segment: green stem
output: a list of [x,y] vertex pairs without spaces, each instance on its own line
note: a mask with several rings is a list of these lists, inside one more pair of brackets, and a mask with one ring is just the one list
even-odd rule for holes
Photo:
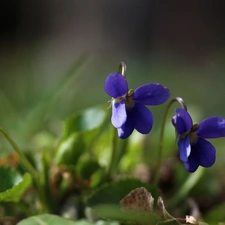
[[169,110],[173,103],[177,102],[180,103],[183,109],[187,110],[187,107],[182,98],[178,97],[177,97],[173,99],[172,99],[169,103],[165,111],[163,118],[162,126],[161,128],[159,142],[159,146],[157,162],[156,167],[156,171],[153,184],[155,188],[157,188],[159,183],[160,175],[160,171],[162,162],[163,152],[163,143],[165,127]]
[[177,193],[173,198],[170,204],[170,207],[174,207],[185,198],[185,197],[198,182],[202,177],[204,175],[204,171],[206,171],[201,167],[200,166],[196,172],[189,175],[185,182],[181,187]]
[[38,177],[38,174],[34,167],[32,165],[27,159],[23,152],[22,152],[18,146],[14,141],[3,128],[0,128],[0,131],[5,137],[11,145],[17,154],[18,154],[22,164],[25,166],[28,171],[33,177],[36,181]]
[[107,180],[111,180],[110,179],[113,173],[115,166],[115,164],[117,160],[116,161],[117,156],[116,158],[117,153],[116,155],[117,141],[118,140],[117,133],[117,129],[113,128],[113,133],[112,146],[112,150],[110,162],[108,169],[108,170],[106,178]]

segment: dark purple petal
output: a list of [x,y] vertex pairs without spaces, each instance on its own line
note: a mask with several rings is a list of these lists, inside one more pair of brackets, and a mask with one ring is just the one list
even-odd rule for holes
[[126,122],[122,127],[118,129],[118,134],[120,138],[126,138],[130,136],[134,129],[143,134],[146,134],[150,132],[152,128],[153,122],[153,116],[149,109],[142,104],[135,102],[134,108],[127,110],[127,118]]
[[216,151],[214,147],[211,143],[206,140],[205,140],[202,138],[198,138],[198,140],[196,144],[194,145],[193,146],[198,154],[199,160],[199,164],[204,167],[210,167],[215,163],[216,157]]
[[151,83],[153,84],[146,84],[141,86],[135,90],[133,96],[133,100],[135,100],[145,105],[157,105],[161,104],[165,102],[169,99],[170,95],[170,90],[160,84],[156,83]]
[[193,145],[195,146],[191,145],[191,153],[189,157],[187,162],[184,162],[184,165],[187,171],[191,172],[195,172],[199,166],[200,164],[200,154],[199,156],[198,150],[195,145]]
[[108,95],[114,98],[117,98],[126,95],[128,91],[128,85],[126,80],[122,74],[118,73],[113,73],[108,76],[105,82],[104,87],[105,90]]
[[224,137],[225,135],[225,119],[221,117],[209,117],[211,118],[207,118],[200,123],[197,130],[197,135],[203,138],[215,138]]
[[173,117],[176,127],[177,131],[180,135],[183,134],[191,129],[192,125],[193,124],[192,119],[187,111],[181,108],[177,108],[176,110],[176,114],[175,117]]
[[134,107],[130,110],[129,114],[131,114],[132,118],[135,122],[135,129],[139,132],[143,134],[146,134],[150,132],[152,128],[153,124],[153,116],[150,110],[142,104],[137,102],[136,101]]
[[118,128],[118,136],[122,139],[124,139],[130,136],[132,133],[134,129],[134,121],[132,117],[132,116],[133,115],[128,113],[127,115],[127,119],[124,125],[120,128]]
[[114,127],[119,128],[125,123],[127,119],[127,115],[125,105],[125,100],[120,101],[122,102],[115,102],[115,104],[113,100],[112,107],[112,114],[111,121]]
[[180,153],[180,158],[183,162],[187,162],[188,160],[188,158],[191,152],[191,147],[188,135],[186,137],[181,139],[178,141],[178,145]]
[[191,159],[187,162],[184,162],[185,169],[189,172],[193,173],[194,172],[196,171],[199,166],[199,165],[198,161],[194,158],[195,159]]

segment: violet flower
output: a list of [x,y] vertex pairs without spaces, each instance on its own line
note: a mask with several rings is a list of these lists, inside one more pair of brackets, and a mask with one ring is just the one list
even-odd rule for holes
[[160,84],[156,83],[146,84],[141,86],[135,90],[128,91],[128,86],[127,82],[125,78],[122,74],[118,73],[113,73],[108,76],[105,82],[104,87],[107,94],[112,97],[112,114],[111,121],[113,125],[118,131],[118,136],[123,139],[124,139],[130,136],[134,129],[143,134],[147,134],[151,131],[153,123],[153,116],[151,112],[145,105],[158,105],[163,103],[168,100],[170,94],[169,90]]
[[225,119],[221,117],[210,117],[205,119],[199,124],[193,124],[192,119],[188,112],[182,108],[178,108],[175,115],[172,120],[173,125],[175,126],[178,137],[178,145],[180,152],[180,159],[182,160],[187,171],[191,172],[195,172],[199,166],[206,167],[211,167],[215,163],[216,155],[216,151],[213,145],[204,138],[214,138],[225,137]]

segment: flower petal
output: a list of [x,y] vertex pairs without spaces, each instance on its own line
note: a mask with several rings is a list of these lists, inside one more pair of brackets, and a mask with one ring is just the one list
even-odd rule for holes
[[124,123],[122,127],[118,128],[118,136],[122,139],[124,139],[130,136],[132,133],[134,129],[134,123],[135,125],[133,118],[132,119],[132,114],[128,113],[127,115],[127,119],[125,123]]
[[196,171],[199,166],[199,162],[197,158],[195,157],[192,158],[191,156],[190,159],[186,162],[184,162],[184,163],[185,168],[187,171],[192,173]]
[[150,132],[152,128],[153,124],[153,116],[151,112],[147,107],[142,104],[138,102],[136,102],[131,111],[132,117],[132,118],[135,122],[135,129],[139,132],[143,134],[146,134]]
[[173,116],[173,119],[175,123],[176,128],[179,134],[181,135],[190,130],[192,126],[193,122],[192,123],[192,119],[191,117],[187,111],[181,108],[177,108],[176,110],[176,114],[174,118]]
[[188,134],[186,137],[181,139],[178,141],[178,145],[180,152],[180,158],[183,162],[187,162],[188,160],[188,158],[191,152],[191,147],[190,142],[188,136]]
[[216,157],[216,151],[214,147],[211,143],[206,140],[202,138],[198,138],[198,140],[196,144],[192,146],[196,149],[192,151],[196,151],[198,153],[199,157],[199,164],[204,167],[210,167],[215,163]]
[[127,115],[125,105],[125,100],[123,100],[119,102],[115,102],[115,104],[113,100],[112,107],[112,114],[111,121],[114,127],[118,128],[122,127],[122,125],[126,122],[127,118]]
[[128,85],[126,80],[122,74],[118,73],[113,73],[108,76],[105,82],[104,87],[105,90],[108,95],[114,98],[117,98],[126,95],[128,91]]
[[221,117],[209,117],[211,118],[207,118],[200,123],[198,127],[197,134],[199,136],[203,138],[215,138],[224,137],[225,135],[225,119]]
[[200,164],[200,156],[198,150],[198,148],[196,148],[196,145],[192,145],[191,148],[191,152],[190,154],[187,162],[184,162],[184,165],[187,171],[192,172],[192,173],[196,171]]
[[135,100],[145,105],[157,105],[161,104],[165,102],[169,99],[170,95],[170,90],[158,83],[152,83],[150,84],[146,84],[141,86],[135,90],[133,96],[133,100]]

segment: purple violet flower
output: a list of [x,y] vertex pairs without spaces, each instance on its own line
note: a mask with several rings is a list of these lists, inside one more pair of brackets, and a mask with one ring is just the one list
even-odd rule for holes
[[204,138],[214,138],[225,137],[225,119],[221,117],[210,117],[205,119],[199,124],[193,124],[192,119],[188,112],[182,108],[178,108],[175,115],[172,120],[173,125],[175,126],[178,137],[178,145],[180,152],[180,159],[182,160],[187,171],[191,172],[195,172],[199,166],[206,167],[211,167],[215,163],[216,155],[216,151],[213,145]]
[[104,87],[107,94],[112,97],[112,114],[111,121],[114,127],[118,129],[118,136],[123,139],[124,139],[130,136],[134,129],[143,134],[147,134],[151,131],[153,123],[153,116],[151,112],[145,105],[158,105],[163,103],[167,101],[170,96],[169,90],[160,84],[156,83],[146,84],[141,86],[135,90],[128,91],[128,86],[127,82],[125,78],[122,74],[118,73],[113,73],[108,76],[105,82]]

